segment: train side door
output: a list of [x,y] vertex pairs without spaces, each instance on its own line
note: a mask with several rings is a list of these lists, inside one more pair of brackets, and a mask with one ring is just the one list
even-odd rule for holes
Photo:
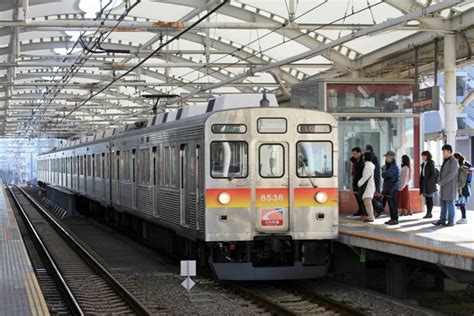
[[101,166],[100,165],[101,170],[102,182],[102,198],[105,199],[106,199],[106,186],[107,186],[105,166],[106,158],[105,153],[102,153],[100,158],[100,162]]
[[256,179],[256,199],[255,203],[257,210],[257,220],[256,227],[257,231],[264,233],[283,233],[289,231],[289,169],[288,161],[289,155],[289,148],[288,143],[265,142],[257,144],[256,167],[258,165]]
[[137,183],[136,175],[140,173],[136,171],[138,167],[136,161],[136,149],[133,149],[132,152],[132,164],[131,162],[132,170],[132,174],[131,178],[132,186],[132,209],[136,209],[136,199],[137,187],[136,183]]
[[151,180],[152,186],[152,192],[153,214],[154,216],[158,216],[158,199],[159,177],[158,179],[159,171],[159,147],[156,146],[152,148],[152,160],[151,164],[152,170],[152,176]]
[[120,167],[121,163],[120,158],[120,151],[118,151],[116,152],[115,163],[115,168],[114,168],[116,184],[115,191],[115,198],[116,196],[115,202],[118,204],[120,204],[120,192],[121,194],[120,185],[120,174],[121,170]]
[[188,177],[190,173],[189,163],[188,158],[188,147],[185,143],[180,146],[179,161],[179,179],[180,199],[180,203],[181,225],[189,225],[189,208],[188,204],[189,200],[188,195],[189,190],[188,189]]

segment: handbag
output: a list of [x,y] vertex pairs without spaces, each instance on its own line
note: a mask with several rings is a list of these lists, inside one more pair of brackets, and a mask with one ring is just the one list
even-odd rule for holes
[[455,206],[459,207],[460,206],[465,206],[467,204],[467,200],[465,196],[461,195],[460,195],[456,201],[455,204]]
[[368,183],[372,177],[371,175],[369,178],[369,179],[366,180],[363,185],[358,188],[357,193],[360,197],[362,197],[365,191],[368,184]]

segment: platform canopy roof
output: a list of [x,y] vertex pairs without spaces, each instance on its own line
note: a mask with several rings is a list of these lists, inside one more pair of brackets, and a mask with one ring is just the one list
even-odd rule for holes
[[350,76],[398,78],[414,78],[415,50],[421,75],[432,72],[436,45],[442,66],[443,36],[455,32],[457,39],[457,59],[459,64],[472,62],[472,51],[474,44],[474,2],[458,0],[433,1],[429,0],[263,0],[259,1],[179,0],[1,0],[0,6],[0,135],[70,137],[146,119],[152,115],[173,108],[203,103],[214,96],[226,93],[256,93],[264,89],[276,93],[281,102],[289,99],[292,85],[312,77],[316,78]]

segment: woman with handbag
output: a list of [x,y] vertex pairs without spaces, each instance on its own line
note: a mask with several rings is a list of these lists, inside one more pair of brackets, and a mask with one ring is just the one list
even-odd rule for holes
[[364,167],[362,177],[358,182],[358,193],[362,198],[365,207],[367,212],[367,216],[360,217],[365,222],[374,222],[374,211],[372,201],[376,189],[375,185],[374,174],[375,166],[372,161],[372,153],[368,152],[364,152]]
[[456,224],[467,224],[466,211],[466,205],[468,201],[468,197],[471,195],[470,188],[468,181],[467,181],[470,170],[471,165],[466,161],[464,156],[460,153],[456,153],[452,155],[458,160],[459,164],[457,183],[459,197],[454,206],[460,207],[462,215],[461,219],[456,222]]
[[433,217],[432,210],[434,205],[434,201],[433,199],[434,195],[437,190],[436,185],[438,174],[437,170],[434,163],[432,159],[432,154],[428,151],[423,151],[421,154],[423,163],[421,165],[420,177],[419,182],[419,191],[424,197],[427,210],[426,214],[423,218],[425,219]]

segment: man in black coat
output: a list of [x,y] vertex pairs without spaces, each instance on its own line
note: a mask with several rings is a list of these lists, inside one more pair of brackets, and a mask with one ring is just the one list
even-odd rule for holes
[[384,209],[382,200],[382,196],[380,195],[381,189],[381,176],[380,172],[381,172],[380,164],[379,160],[377,156],[374,152],[373,146],[369,144],[368,143],[365,147],[365,152],[370,152],[372,155],[372,162],[375,166],[374,173],[374,178],[376,190],[375,192],[379,194],[374,195],[372,202],[375,214],[375,217],[378,217],[383,213]]
[[365,207],[364,208],[362,197],[358,195],[357,190],[358,192],[358,182],[362,177],[364,166],[364,162],[362,158],[362,153],[361,148],[355,146],[352,150],[352,154],[351,161],[353,165],[353,169],[352,174],[353,175],[352,182],[352,189],[358,204],[358,208],[357,212],[353,214],[353,217],[362,216],[366,214]]

